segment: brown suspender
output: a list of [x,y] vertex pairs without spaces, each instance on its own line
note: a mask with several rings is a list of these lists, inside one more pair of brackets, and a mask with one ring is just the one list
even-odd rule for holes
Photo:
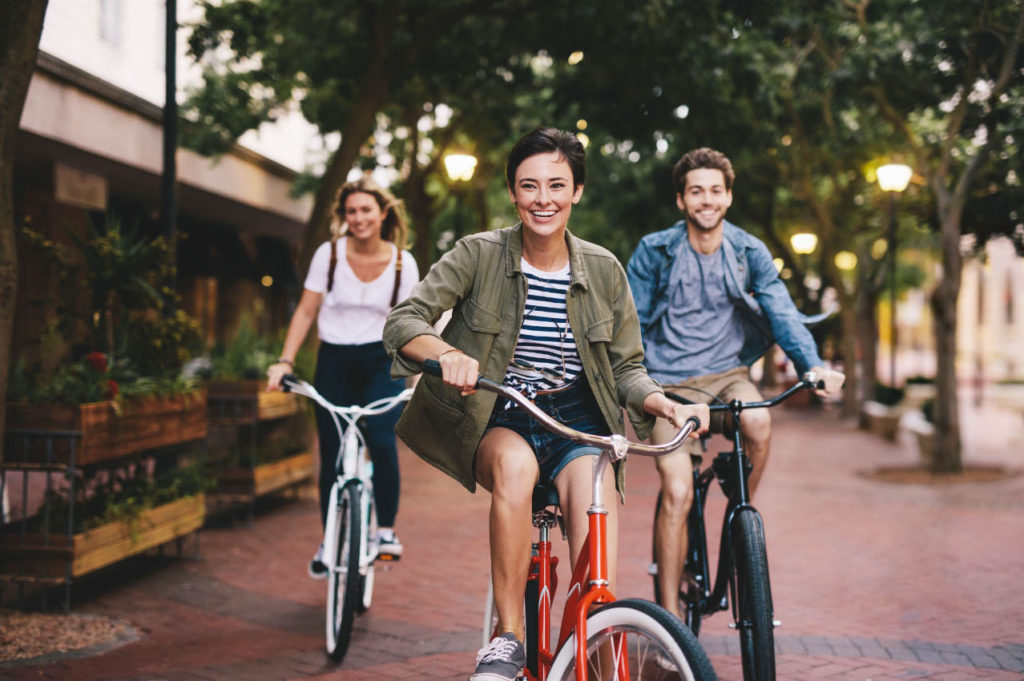
[[330,242],[331,248],[330,260],[327,283],[327,293],[332,292],[334,275],[337,262],[336,245],[336,240],[332,239]]
[[[394,307],[397,303],[398,299],[403,259],[401,250],[397,249],[395,268],[395,277],[393,291],[390,302],[390,307]],[[331,250],[327,284],[327,292],[331,292],[333,285],[334,274],[337,262],[336,245],[336,240],[330,240]]]
[[394,307],[398,301],[399,290],[403,257],[402,256],[402,252],[399,248],[396,255],[395,272],[395,278],[392,296],[390,302],[390,307]]

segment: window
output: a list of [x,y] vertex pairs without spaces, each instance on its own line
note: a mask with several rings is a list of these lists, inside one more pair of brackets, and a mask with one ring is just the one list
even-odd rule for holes
[[120,45],[121,41],[121,0],[100,0],[99,9],[100,19],[99,32],[102,39],[114,45]]

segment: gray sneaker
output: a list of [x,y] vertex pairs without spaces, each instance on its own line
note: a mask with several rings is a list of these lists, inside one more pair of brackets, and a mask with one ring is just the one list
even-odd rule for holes
[[526,663],[526,658],[524,646],[512,633],[508,632],[494,638],[483,648],[479,650],[476,658],[477,666],[469,681],[512,681],[521,675]]

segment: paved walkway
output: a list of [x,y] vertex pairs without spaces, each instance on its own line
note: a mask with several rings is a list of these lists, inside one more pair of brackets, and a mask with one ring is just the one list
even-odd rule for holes
[[[866,475],[880,466],[911,465],[917,456],[911,442],[887,443],[844,423],[829,411],[777,409],[773,457],[756,501],[765,518],[776,615],[784,623],[777,633],[779,680],[1024,679],[1024,476],[983,483],[920,486],[880,482]],[[403,561],[379,576],[372,611],[358,619],[350,651],[343,665],[331,666],[322,651],[324,586],[305,577],[305,564],[319,540],[315,502],[309,490],[298,499],[279,501],[262,510],[252,524],[204,529],[199,560],[144,557],[77,585],[74,611],[111,616],[135,626],[137,640],[100,654],[58,657],[0,666],[0,679],[49,679],[63,681],[274,681],[465,680],[480,642],[480,622],[488,575],[486,555],[487,494],[473,495],[403,451],[404,490],[399,528],[407,553]],[[619,596],[651,596],[646,572],[656,480],[652,462],[638,458],[630,462],[627,504],[624,508]],[[1024,423],[1017,414],[964,414],[967,463],[994,463],[1020,469]],[[708,619],[701,639],[723,681],[741,680],[735,638],[724,613]],[[723,502],[716,496],[708,503],[713,518]]]

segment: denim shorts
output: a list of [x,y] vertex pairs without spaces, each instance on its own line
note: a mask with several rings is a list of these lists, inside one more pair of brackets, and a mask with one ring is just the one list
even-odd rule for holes
[[[512,430],[522,437],[534,451],[540,470],[540,483],[551,483],[569,462],[579,457],[588,455],[597,456],[602,450],[598,447],[577,443],[550,432],[514,403],[508,409],[504,408],[507,400],[499,396],[486,429],[501,427]],[[540,409],[558,421],[582,432],[603,435],[611,434],[587,382],[581,379],[570,387],[557,392],[537,396],[534,402]]]

